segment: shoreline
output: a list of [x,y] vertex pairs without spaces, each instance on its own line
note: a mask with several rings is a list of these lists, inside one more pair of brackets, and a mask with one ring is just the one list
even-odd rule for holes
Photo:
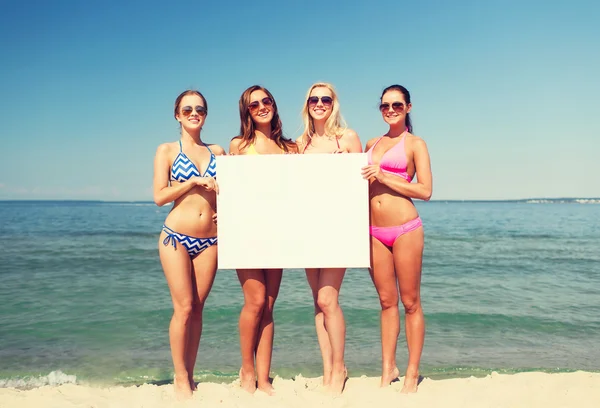
[[[29,374],[4,378],[0,378],[0,389],[14,389],[22,391],[28,391],[43,387],[57,387],[65,385],[74,385],[84,387],[102,389],[120,387],[138,387],[146,385],[152,385],[159,386],[172,385],[173,371],[165,376],[154,376],[150,372],[142,376],[132,377],[128,375],[121,377],[90,378],[68,371],[54,370],[47,374]],[[554,374],[570,374],[578,372],[583,372],[591,374],[600,374],[600,369],[578,368],[545,368],[541,367],[529,368],[510,368],[493,367],[489,368],[471,367],[456,367],[430,368],[421,369],[421,377],[434,381],[453,380],[471,378],[479,379],[498,374],[510,376],[527,373]],[[197,383],[209,383],[229,385],[238,381],[238,373],[231,371],[221,371],[201,370],[195,372],[194,378]],[[293,381],[297,378],[320,378],[321,372],[320,367],[315,370],[298,370],[288,369],[272,371],[271,378],[277,378],[281,381],[286,380]],[[378,370],[349,370],[349,379],[358,378],[374,378],[379,376]]]
[[192,399],[180,402],[175,399],[172,384],[154,385],[98,387],[70,384],[55,386],[45,386],[29,390],[20,390],[13,388],[0,388],[0,406],[29,408],[40,407],[163,407],[196,406],[200,403],[205,406],[265,408],[272,407],[289,407],[324,406],[356,408],[382,404],[400,404],[404,407],[442,406],[449,407],[559,407],[571,406],[586,407],[596,407],[600,405],[600,373],[577,371],[569,373],[526,372],[515,374],[499,374],[495,372],[484,377],[453,378],[436,380],[424,377],[416,394],[400,394],[403,378],[386,388],[379,388],[379,377],[352,377],[348,379],[344,392],[341,396],[333,397],[325,393],[321,386],[321,377],[306,378],[300,374],[291,379],[286,379],[276,376],[273,382],[277,394],[271,397],[259,391],[252,395],[239,388],[239,379],[229,383],[200,382]]

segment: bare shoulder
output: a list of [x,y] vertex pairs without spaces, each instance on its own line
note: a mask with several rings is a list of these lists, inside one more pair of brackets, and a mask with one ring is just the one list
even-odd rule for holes
[[409,133],[407,136],[407,143],[408,141],[410,147],[414,150],[427,149],[427,145],[425,141],[420,137]]
[[363,151],[362,144],[357,133],[352,129],[346,128],[343,133],[339,139],[340,146],[342,146],[344,150],[350,153],[360,153]]
[[366,145],[365,146],[365,150],[367,150],[371,148],[375,142],[381,138],[379,137],[374,137],[367,141]]
[[221,146],[214,144],[210,144],[208,145],[214,155],[225,155],[226,153],[226,152]]
[[243,140],[241,136],[236,136],[231,139],[229,147],[229,153],[239,153],[239,149],[241,141]]
[[361,144],[357,132],[352,129],[348,128],[346,128],[339,139],[345,143],[351,145]]
[[346,128],[343,133],[341,137],[341,139],[351,140],[355,140],[359,138],[357,133],[352,129],[348,128]]
[[156,151],[156,156],[167,156],[171,154],[177,144],[177,142],[167,142],[169,143],[164,143],[159,145]]

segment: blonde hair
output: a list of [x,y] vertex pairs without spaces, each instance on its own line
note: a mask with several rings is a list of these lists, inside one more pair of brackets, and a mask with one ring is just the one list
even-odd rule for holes
[[326,83],[320,82],[312,85],[307,92],[304,105],[301,113],[304,125],[304,130],[301,137],[303,145],[307,145],[314,132],[314,122],[308,111],[308,99],[315,88],[323,87],[329,89],[332,95],[332,111],[325,124],[325,132],[328,136],[337,138],[339,139],[347,128],[346,124],[340,112],[339,101],[333,85]]

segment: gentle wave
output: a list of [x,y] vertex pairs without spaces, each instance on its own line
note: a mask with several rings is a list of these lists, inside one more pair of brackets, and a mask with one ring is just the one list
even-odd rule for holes
[[[114,377],[110,381],[97,379],[92,381],[83,379],[83,382],[78,381],[77,375],[66,374],[59,370],[53,371],[46,375],[33,376],[29,375],[16,376],[9,378],[0,378],[0,388],[12,388],[26,390],[47,386],[58,386],[66,384],[92,384],[96,386],[112,386],[116,385],[125,386],[129,386],[147,384],[160,385],[171,384],[173,381],[173,376],[170,372],[157,373],[150,369],[144,371],[137,369],[129,372],[121,373]],[[238,378],[238,374],[233,371],[229,373],[218,371],[211,371],[203,370],[195,372],[194,377],[198,381],[202,382],[223,383],[228,383],[233,381]]]
[[[462,366],[440,367],[429,369],[427,377],[438,380],[442,379],[455,378],[478,377],[484,377],[495,373],[502,374],[516,374],[526,372],[560,373],[576,372],[576,369],[554,368],[539,368],[535,367],[529,368],[485,368]],[[596,371],[588,371],[592,373]]]
[[0,377],[0,388],[6,388],[29,389],[45,386],[57,386],[65,384],[77,384],[77,379],[75,375],[66,374],[59,370],[48,373],[50,374],[36,377],[32,376],[28,376],[4,379]]
[[[557,368],[541,368],[537,367],[525,368],[485,368],[470,366],[449,366],[424,369],[423,374],[428,378],[438,380],[454,378],[483,377],[496,374],[516,374],[526,372],[561,373],[575,372],[577,369]],[[76,375],[70,375],[57,370],[43,376],[26,376],[6,379],[0,378],[0,388],[11,388],[23,390],[28,390],[48,386],[55,387],[66,384],[79,384]],[[115,386],[137,386],[145,384],[162,386],[173,383],[172,374],[154,375],[147,375],[140,373],[126,373],[115,377],[109,382],[93,383],[94,386],[106,387]],[[203,383],[231,383],[239,377],[237,373],[227,373],[219,371],[209,371],[203,370],[195,373],[193,378]],[[279,374],[275,373],[283,378],[292,378],[303,373],[293,371],[296,373]],[[590,372],[600,372],[596,370],[586,370]]]
[[529,199],[524,202],[530,204],[600,204],[600,199],[596,198],[571,198],[567,199]]
[[[121,375],[114,378],[114,383],[123,386],[140,385],[145,384],[158,385],[173,384],[173,374],[161,375],[151,375],[130,373],[130,374]],[[239,374],[235,372],[226,373],[219,371],[211,371],[203,370],[194,372],[194,379],[199,382],[206,383],[230,383],[237,379]]]

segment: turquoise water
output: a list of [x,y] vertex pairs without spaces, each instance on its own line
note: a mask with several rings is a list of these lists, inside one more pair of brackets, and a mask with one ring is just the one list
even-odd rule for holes
[[[535,202],[439,202],[417,203],[426,231],[422,294],[427,326],[426,343],[422,361],[422,374],[435,378],[486,374],[490,372],[600,370],[600,204],[550,201]],[[157,235],[168,210],[147,203],[67,202],[0,202],[0,386],[27,387],[68,382],[101,385],[169,382],[172,372],[167,330],[171,312],[170,297],[157,255]],[[320,355],[314,331],[311,296],[302,271],[286,269],[275,311],[276,327],[273,373],[283,377],[320,375]],[[237,321],[243,297],[234,271],[219,271],[205,310],[204,329],[196,372],[198,379],[221,381],[234,380],[240,364]],[[380,365],[379,308],[377,296],[366,269],[349,269],[342,288],[341,301],[347,321],[346,362],[351,376],[378,374]],[[402,367],[406,362],[406,349],[403,331],[399,343],[398,362]]]

